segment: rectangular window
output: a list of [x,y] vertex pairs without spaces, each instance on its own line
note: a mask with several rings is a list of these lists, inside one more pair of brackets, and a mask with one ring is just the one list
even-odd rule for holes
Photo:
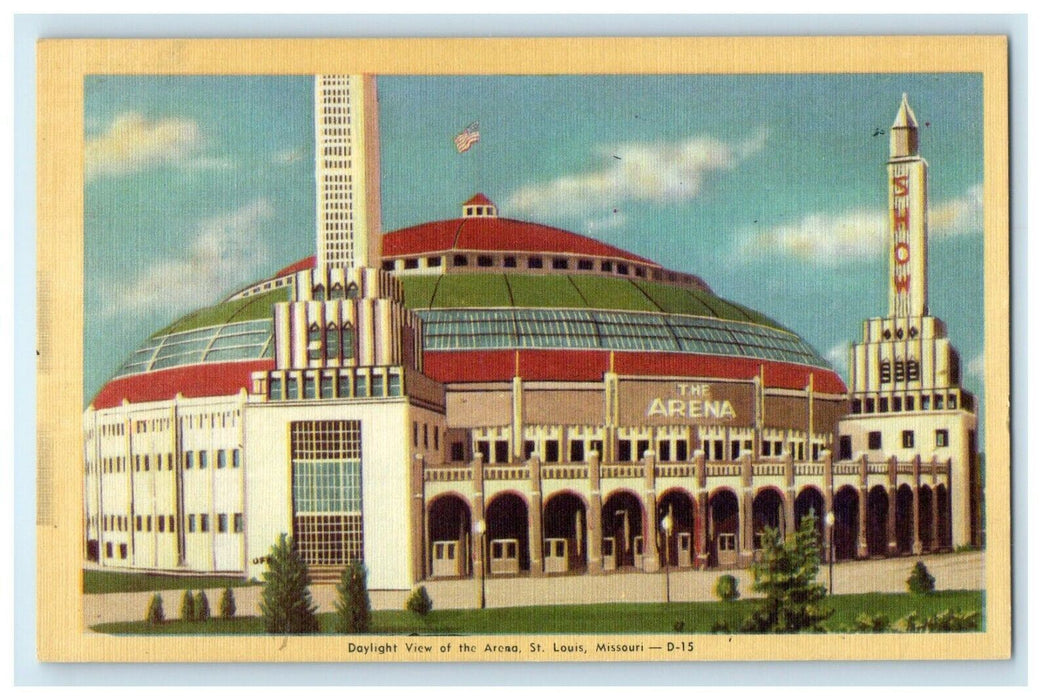
[[671,444],[669,440],[660,440],[658,444],[658,457],[661,462],[669,462],[671,453]]
[[397,373],[392,372],[388,375],[389,389],[388,396],[401,396],[401,375]]
[[404,260],[404,269],[417,269],[419,266],[419,260],[416,258],[408,258]]
[[915,408],[915,400],[913,396],[906,396],[904,400],[905,410],[909,411],[913,411]]
[[287,398],[290,400],[299,400],[299,388],[298,379],[295,377],[288,377],[287,382]]
[[339,375],[338,390],[339,396],[344,398],[352,396],[351,392],[350,377],[344,374]]
[[441,263],[441,257],[437,256],[432,257],[427,257],[427,267],[439,267]]
[[418,447],[419,443],[419,425],[417,421],[413,421],[412,430],[413,435],[412,437],[413,447]]
[[200,514],[200,529],[202,533],[209,532],[210,522],[209,514]]
[[766,457],[771,456],[771,442],[767,440],[762,440],[762,447],[761,452],[762,456]]
[[240,468],[240,448],[236,448],[232,450],[232,468]]
[[930,397],[927,395],[922,395],[921,400],[921,410],[930,410]]
[[600,265],[601,271],[606,272],[611,272],[613,268],[613,263],[610,261],[602,261]]
[[580,439],[570,440],[570,460],[573,462],[585,462],[585,444],[583,440]]
[[326,359],[331,360],[338,359],[339,355],[339,331],[333,324],[328,326],[325,333],[325,355]]
[[878,431],[873,431],[868,433],[868,449],[875,450],[880,450],[882,446],[881,433]]
[[144,471],[148,472],[149,470],[150,472],[150,460],[149,455],[144,455],[143,459]]
[[366,375],[362,374],[357,374],[355,377],[355,396],[360,397],[366,397],[368,388],[368,379]]
[[[724,460],[724,444],[722,440],[718,440],[713,443],[714,451],[714,461],[720,461]],[[780,445],[780,442],[775,444]]]
[[948,447],[949,445],[948,431],[945,429],[937,429],[935,432],[935,441],[936,447]]
[[543,261],[541,257],[528,257],[528,269],[542,269],[543,265]]
[[243,513],[235,513],[233,516],[233,533],[243,533]]
[[934,397],[934,410],[942,410],[944,406],[944,400],[943,395],[937,393]]
[[158,532],[164,533],[166,529],[166,518],[163,516],[158,516],[157,525],[158,523]]
[[119,544],[120,559],[127,559],[128,547],[126,543]]
[[820,459],[821,452],[822,446],[818,443],[812,443],[812,458],[814,461]]
[[376,373],[371,376],[371,396],[383,396],[384,394],[383,385],[384,383],[382,374]]
[[875,409],[875,402],[873,398],[869,398],[864,400],[864,413],[874,413]]
[[330,375],[324,374],[321,379],[321,398],[328,399],[334,398],[334,378]]
[[552,262],[552,268],[558,270],[567,270],[569,265],[568,264],[568,260],[564,258],[554,258]]
[[173,533],[175,532],[175,516],[171,514],[168,518],[169,527],[169,531]]
[[577,263],[577,269],[582,270],[589,271],[594,269],[594,263],[592,260],[584,259],[580,259]]
[[141,471],[141,456],[139,455],[135,455],[135,471],[137,472]]
[[228,530],[228,515],[223,513],[222,513],[217,515],[217,529],[218,533],[226,533]]
[[454,255],[453,258],[453,266],[457,267],[466,266],[468,262],[467,256],[463,255]]
[[187,531],[191,533],[196,532],[196,515],[190,513],[187,517]]
[[503,260],[503,266],[506,268],[517,268],[517,260],[515,256],[505,256]]
[[622,462],[631,462],[631,442],[627,440],[617,440],[617,461]]
[[216,469],[223,469],[227,466],[226,461],[227,459],[226,454],[226,450],[222,449],[216,450]]
[[113,558],[113,542],[106,542],[106,558]]
[[425,423],[423,425],[423,442],[424,448],[429,449],[429,425]]
[[491,459],[490,460],[491,455],[490,444],[488,441],[478,441],[476,444],[476,450],[481,456],[481,461],[485,464],[490,463]]
[[680,462],[687,461],[688,457],[688,445],[687,440],[680,439],[676,441],[676,460]]
[[915,360],[907,360],[907,381],[916,381],[920,379],[920,364]]
[[952,393],[947,395],[947,408],[952,410],[957,408],[957,398],[955,394]]
[[549,463],[555,463],[559,461],[559,446],[557,440],[546,440],[544,443],[544,460]]
[[648,440],[638,440],[636,447],[636,451],[637,459],[641,460],[650,449],[650,444]]
[[858,414],[862,412],[862,401],[859,399],[854,399],[852,402],[852,414]]
[[591,440],[589,448],[591,452],[595,452],[597,454],[599,463],[603,458],[603,442],[600,440]]
[[901,436],[901,443],[903,448],[914,448],[914,432],[911,430],[903,430]]
[[143,520],[141,515],[136,515],[135,517],[136,531],[141,532],[143,524]]
[[731,460],[738,460],[740,457],[740,440],[732,440],[730,444],[730,450],[731,448],[730,457]]
[[851,436],[846,435],[839,437],[839,457],[842,459],[852,459],[852,447]]
[[492,267],[494,263],[492,256],[485,255],[481,255],[477,257],[477,261],[476,263],[478,267]]
[[629,271],[628,265],[620,263],[616,265],[616,270],[617,274],[623,275],[627,275]]
[[173,457],[172,453],[168,453],[166,456],[167,471],[173,471]]
[[888,397],[880,397],[878,400],[878,412],[884,413],[888,412]]
[[201,450],[199,453],[199,469],[207,469],[208,465],[208,455],[207,451]]
[[270,377],[268,384],[268,398],[271,400],[279,400],[282,398],[281,389],[281,379],[278,377]]
[[890,383],[892,378],[891,375],[891,364],[887,361],[882,361],[880,364],[880,370],[879,377],[881,384]]
[[460,441],[451,442],[450,451],[450,460],[460,462],[465,461],[465,454],[464,443]]
[[904,381],[906,377],[906,371],[904,362],[900,360],[896,360],[893,364],[894,378],[897,381]]
[[303,386],[304,389],[303,394],[303,399],[316,399],[316,378],[311,374],[304,377]]
[[895,412],[900,412],[902,409],[902,401],[901,397],[892,397],[892,410]]
[[509,463],[509,443],[505,440],[499,440],[494,442],[495,462],[498,463]]

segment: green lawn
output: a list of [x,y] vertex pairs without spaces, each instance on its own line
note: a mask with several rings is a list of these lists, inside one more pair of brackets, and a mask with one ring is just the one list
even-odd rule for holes
[[255,585],[239,577],[227,576],[179,576],[88,570],[83,570],[83,592],[87,594],[133,592],[166,590],[205,589]]
[[[378,634],[596,633],[671,633],[676,622],[684,622],[684,633],[707,633],[716,620],[721,619],[735,628],[760,601],[742,600],[729,603],[716,602],[571,605],[487,609],[437,610],[422,618],[405,611],[373,611],[372,632]],[[943,591],[924,596],[904,594],[866,594],[831,596],[827,603],[836,611],[827,623],[831,631],[849,627],[861,612],[886,615],[893,622],[915,610],[925,618],[948,608],[958,611],[983,610],[983,591]],[[189,623],[174,620],[155,627],[143,622],[101,624],[91,628],[98,632],[116,634],[263,634],[261,618],[243,617],[229,621],[217,620]],[[335,614],[322,614],[320,618],[322,633],[334,633]]]

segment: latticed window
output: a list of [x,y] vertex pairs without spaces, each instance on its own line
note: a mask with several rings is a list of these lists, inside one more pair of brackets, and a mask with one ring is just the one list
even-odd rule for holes
[[329,323],[326,329],[325,338],[325,357],[330,360],[339,358],[339,331],[334,323]]
[[351,560],[363,560],[361,434],[360,421],[299,421],[291,423],[292,490],[294,518],[294,537],[300,554],[309,565],[345,565]]
[[312,323],[308,330],[308,337],[307,354],[309,360],[319,360],[321,357],[321,331],[318,324]]
[[355,343],[353,325],[347,322],[343,324],[341,331],[341,351],[343,360],[351,359],[354,357]]

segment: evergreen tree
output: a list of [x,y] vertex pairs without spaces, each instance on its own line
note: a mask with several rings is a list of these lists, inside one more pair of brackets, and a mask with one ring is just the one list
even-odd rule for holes
[[151,625],[158,625],[164,622],[165,616],[161,594],[156,593],[151,599],[147,608],[146,621]]
[[754,590],[765,595],[764,600],[742,627],[743,632],[791,633],[805,631],[826,631],[822,624],[834,611],[821,604],[826,596],[826,588],[815,580],[819,572],[820,548],[814,517],[806,516],[802,521],[800,529],[784,540],[777,529],[766,528],[761,537],[762,545],[762,559],[753,565]]
[[220,603],[220,617],[224,619],[230,619],[236,616],[236,607],[234,595],[231,587],[227,587],[224,591]]
[[349,564],[343,571],[340,582],[337,587],[337,597],[336,606],[338,631],[344,633],[363,633],[369,630],[371,614],[370,601],[366,586],[367,572],[362,563],[355,561]]
[[433,604],[424,585],[413,590],[406,602],[406,609],[421,616],[425,616],[432,610]]
[[282,534],[271,549],[267,562],[267,569],[263,574],[264,586],[260,607],[266,632],[274,634],[298,634],[319,632],[319,625],[316,616],[317,607],[313,602],[309,588],[310,582],[307,566],[295,549],[293,540],[286,535]]
[[186,590],[182,598],[180,609],[180,619],[185,622],[191,622],[197,620],[196,609],[196,603],[192,591]]
[[931,575],[923,561],[919,560],[913,568],[906,582],[909,591],[913,594],[924,594],[931,593],[935,587],[935,578]]
[[204,590],[199,590],[194,600],[194,605],[195,619],[199,621],[206,621],[211,618],[210,605]]

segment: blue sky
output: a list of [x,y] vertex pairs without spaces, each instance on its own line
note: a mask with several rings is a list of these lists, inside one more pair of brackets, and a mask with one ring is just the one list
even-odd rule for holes
[[[487,193],[507,216],[559,226],[621,246],[672,268],[701,275],[720,295],[764,312],[801,334],[842,370],[849,342],[859,338],[861,320],[887,312],[886,135],[905,91],[921,125],[921,153],[930,163],[930,311],[945,320],[963,359],[965,386],[983,395],[982,134],[980,75],[969,74],[903,74],[891,75],[622,76],[385,76],[379,78],[383,230],[459,216],[459,204],[478,190]],[[130,352],[158,327],[314,251],[311,77],[188,77],[98,76],[85,80],[85,402],[92,397]],[[450,139],[473,120],[480,122],[481,142],[459,155]]]

